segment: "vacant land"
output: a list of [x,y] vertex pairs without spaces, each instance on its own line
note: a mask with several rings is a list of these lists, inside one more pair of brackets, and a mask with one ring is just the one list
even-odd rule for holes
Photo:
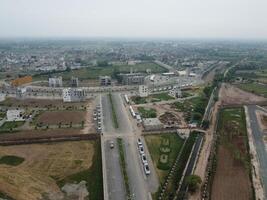
[[157,114],[156,109],[143,107],[138,107],[137,110],[138,108],[138,112],[140,112],[142,118],[156,118],[157,116]]
[[222,84],[219,95],[219,99],[221,100],[222,104],[227,105],[241,105],[253,103],[262,102],[267,100],[263,97],[258,96],[249,92],[244,91],[232,85],[228,84]]
[[163,93],[154,94],[150,95],[147,97],[143,97],[135,96],[130,99],[136,104],[140,104],[151,103],[155,102],[166,101],[175,99],[174,97],[170,96],[167,92],[163,92]]
[[217,161],[215,173],[212,186],[211,199],[222,200],[226,199],[229,200],[238,200],[253,199],[253,195],[252,186],[250,178],[250,158],[248,148],[247,134],[246,129],[245,114],[243,108],[228,108],[222,110],[220,114],[218,129],[218,133],[220,137],[219,142],[217,149]]
[[245,84],[241,84],[237,85],[239,88],[245,91],[250,92],[254,94],[262,96],[267,97],[267,85],[255,83],[243,83]]
[[37,117],[36,122],[39,123],[47,125],[56,125],[60,123],[64,124],[68,124],[72,123],[75,124],[79,124],[83,121],[85,120],[85,116],[86,112],[84,111],[54,111],[48,112],[50,111],[45,111]]
[[145,136],[145,139],[155,167],[160,180],[160,182],[162,185],[172,165],[181,149],[184,140],[180,138],[177,134],[169,133],[162,133],[164,134],[156,135],[149,135]]
[[[57,72],[50,74],[50,75],[57,76],[62,76],[63,79],[68,80],[73,76],[77,77],[81,80],[92,79],[97,79],[100,77],[98,76],[107,75],[111,76],[115,73],[129,73],[131,68],[135,71],[138,72],[146,72],[147,69],[149,69],[154,73],[161,73],[166,71],[166,69],[154,63],[150,62],[146,63],[142,63],[134,65],[129,65],[125,64],[121,65],[111,65],[103,67],[92,66],[80,69],[61,72]],[[49,74],[44,74],[42,75],[37,75],[33,76],[33,81],[48,80]]]
[[0,192],[6,194],[15,199],[25,200],[48,199],[53,199],[57,200],[62,199],[78,199],[78,197],[74,198],[75,196],[71,198],[62,192],[60,187],[61,187],[67,183],[79,184],[82,180],[86,181],[86,187],[89,192],[89,199],[102,199],[102,183],[100,141],[80,141],[78,142],[68,142],[48,144],[18,145],[18,146],[0,147],[0,157],[2,156],[11,155],[25,159],[24,161],[16,166],[12,166],[4,164],[0,164]]

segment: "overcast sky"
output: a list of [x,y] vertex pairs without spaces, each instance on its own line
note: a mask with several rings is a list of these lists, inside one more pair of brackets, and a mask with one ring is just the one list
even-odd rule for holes
[[263,38],[267,39],[267,0],[0,0],[0,37],[134,37],[157,38]]

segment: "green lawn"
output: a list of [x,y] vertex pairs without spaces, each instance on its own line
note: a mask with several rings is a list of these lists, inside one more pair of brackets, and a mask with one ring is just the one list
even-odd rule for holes
[[156,118],[157,116],[156,110],[152,108],[138,107],[138,111],[141,115],[142,118]]
[[102,169],[101,149],[101,145],[100,140],[96,140],[94,144],[95,152],[93,159],[93,163],[91,167],[88,169],[69,176],[62,180],[57,181],[57,183],[60,187],[60,188],[64,186],[67,183],[78,183],[85,179],[86,183],[87,189],[89,192],[89,199],[97,199],[102,200],[104,199],[103,194],[103,190]]
[[5,118],[6,114],[6,112],[4,112],[0,111],[0,119],[1,119]]
[[[50,75],[57,76],[62,76],[62,78],[66,80],[71,78],[73,76],[77,77],[82,80],[89,79],[97,79],[102,75],[109,75],[109,76],[113,75],[114,71],[120,72],[122,73],[126,73],[130,72],[131,67],[134,71],[139,72],[146,72],[147,69],[151,69],[152,73],[161,73],[166,71],[166,69],[154,63],[150,62],[146,63],[142,63],[134,65],[125,65],[127,64],[119,65],[115,65],[103,67],[94,67],[92,66],[85,68],[74,70],[61,72],[57,72]],[[34,81],[44,80],[48,80],[48,75],[36,75],[32,77]]]
[[174,98],[175,97],[169,96],[167,92],[163,92],[163,93],[154,94],[150,95],[147,97],[143,97],[135,96],[130,99],[136,104],[142,104],[155,102],[166,101],[176,99]]
[[243,84],[239,84],[238,87],[243,90],[246,91],[259,95],[266,97],[267,97],[267,86],[265,85],[260,84],[256,83],[245,83]]
[[[162,133],[164,134],[156,135],[147,135],[145,136],[145,140],[152,158],[155,167],[160,180],[160,182],[162,185],[172,165],[181,149],[184,140],[180,138],[177,134],[171,133]],[[168,156],[163,156],[166,155]]]
[[160,93],[151,95],[151,98],[157,99],[161,101],[166,101],[170,100],[175,99],[175,98],[171,96],[166,92],[162,92],[164,93]]
[[24,158],[10,155],[5,155],[7,156],[0,157],[0,164],[4,164],[14,166],[16,166],[20,164],[24,161]]
[[17,128],[21,126],[26,122],[23,121],[18,121],[14,122],[6,122],[0,127],[0,131],[9,131],[15,128]]

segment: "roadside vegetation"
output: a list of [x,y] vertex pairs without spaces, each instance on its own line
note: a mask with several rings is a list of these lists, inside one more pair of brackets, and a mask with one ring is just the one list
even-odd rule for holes
[[7,132],[13,132],[16,130],[13,130],[21,126],[26,122],[22,121],[15,121],[13,122],[5,122],[0,128],[0,133]]
[[120,163],[121,168],[124,180],[124,183],[126,191],[127,199],[130,199],[131,194],[130,189],[129,183],[129,179],[126,168],[125,154],[124,149],[123,142],[122,138],[117,138],[117,142],[119,151]]
[[157,116],[157,114],[156,109],[143,107],[138,107],[138,111],[140,114],[142,118],[156,118]]
[[112,120],[114,128],[117,128],[115,129],[119,128],[118,120],[117,117],[115,107],[113,100],[112,95],[110,92],[108,95],[109,96],[109,100],[111,105],[112,115]]

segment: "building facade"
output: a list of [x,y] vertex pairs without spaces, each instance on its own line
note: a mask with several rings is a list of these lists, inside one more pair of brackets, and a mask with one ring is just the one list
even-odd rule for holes
[[62,87],[63,83],[62,82],[62,77],[60,76],[61,77],[57,77],[49,78],[49,87]]
[[148,86],[146,85],[140,85],[139,88],[139,96],[142,97],[147,97],[149,94]]
[[140,85],[144,84],[144,82],[145,76],[143,74],[139,73],[130,73],[128,74],[121,74],[122,80],[122,84],[127,85]]
[[111,84],[111,77],[109,76],[100,76],[99,79],[100,85],[103,86],[110,86]]
[[80,88],[64,88],[63,91],[62,95],[63,99],[63,102],[77,102],[84,101],[86,98],[86,94],[84,90]]

